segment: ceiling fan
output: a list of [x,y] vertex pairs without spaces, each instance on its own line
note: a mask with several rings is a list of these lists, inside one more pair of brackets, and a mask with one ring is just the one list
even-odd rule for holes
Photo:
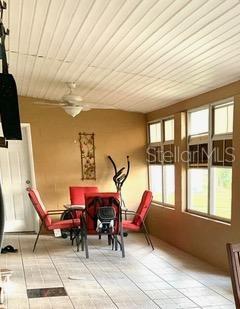
[[73,117],[77,116],[81,111],[88,111],[92,109],[115,109],[115,107],[114,106],[99,104],[101,103],[95,103],[85,102],[81,96],[73,93],[74,89],[76,89],[78,85],[74,82],[68,82],[66,84],[68,88],[68,92],[62,97],[60,102],[50,101],[50,100],[45,102],[43,101],[35,101],[34,104],[40,105],[53,106],[62,107],[65,111],[65,112]]

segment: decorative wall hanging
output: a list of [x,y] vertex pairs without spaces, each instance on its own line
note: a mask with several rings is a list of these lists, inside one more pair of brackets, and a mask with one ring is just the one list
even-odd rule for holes
[[85,133],[79,133],[80,150],[81,154],[81,164],[82,176],[82,180],[96,180],[96,173],[95,154],[94,133],[91,134],[83,132]]

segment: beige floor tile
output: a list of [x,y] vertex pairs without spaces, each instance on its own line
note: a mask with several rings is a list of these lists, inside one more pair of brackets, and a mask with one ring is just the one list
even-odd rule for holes
[[231,305],[231,302],[227,299],[220,295],[206,295],[204,296],[190,296],[189,298],[196,303],[202,307],[206,306],[223,305]]
[[205,306],[201,308],[216,309],[236,309],[235,305],[233,304],[229,305],[222,305],[218,306],[220,305],[216,306],[209,306],[205,307]]
[[[99,240],[95,237],[90,237],[89,242],[90,259],[86,260],[84,252],[76,252],[76,248],[71,246],[69,239],[55,239],[50,236],[41,236],[36,252],[32,254],[32,246],[36,235],[7,235],[5,241],[12,244],[19,249],[18,254],[0,255],[0,261],[1,267],[11,268],[14,272],[11,282],[14,289],[7,294],[8,309],[48,309],[85,308],[89,309],[94,308],[163,308],[167,309],[192,308],[230,309],[234,307],[231,285],[228,275],[221,271],[157,239],[154,239],[155,251],[145,244],[145,240],[141,234],[130,234],[126,240],[126,259],[121,258],[120,252],[112,251],[105,239]],[[26,288],[57,287],[65,286],[68,297],[55,297],[32,299],[27,299]]]
[[204,296],[213,295],[217,295],[217,293],[211,289],[207,288],[209,287],[202,286],[204,287],[187,288],[179,288],[178,291],[179,291],[183,294],[188,297],[193,296]]
[[157,304],[150,300],[142,302],[134,301],[129,301],[117,302],[116,304],[119,309],[152,309],[159,308],[159,306]]
[[34,298],[29,300],[30,306],[31,309],[72,309],[74,308],[69,298],[64,296],[65,297],[38,298]]
[[154,301],[161,307],[159,308],[165,309],[169,309],[192,308],[199,308],[199,306],[187,298],[183,297],[179,298],[171,299],[159,299]]
[[12,309],[28,309],[29,307],[29,301],[27,297],[26,296],[24,297],[18,296],[20,295],[15,295],[14,297],[8,298],[7,303],[7,308]]

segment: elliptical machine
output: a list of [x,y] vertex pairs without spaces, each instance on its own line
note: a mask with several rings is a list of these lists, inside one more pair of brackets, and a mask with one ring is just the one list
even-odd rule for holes
[[[121,191],[122,187],[128,176],[130,171],[130,163],[129,156],[125,157],[127,158],[127,169],[126,173],[122,173],[125,169],[125,167],[123,167],[119,170],[118,171],[115,163],[111,156],[109,155],[108,157],[112,164],[114,169],[114,173],[113,180],[115,184],[118,194],[119,192],[120,198],[120,202],[121,210],[124,211],[125,211],[125,219],[127,219],[126,217],[126,213],[127,207],[126,209],[125,203],[122,197],[122,193]],[[127,238],[128,234],[127,232],[123,232],[123,236]]]
[[130,171],[130,163],[129,156],[125,157],[127,158],[127,169],[126,173],[122,173],[125,169],[125,167],[123,167],[119,170],[118,171],[115,163],[111,156],[109,155],[108,157],[112,164],[114,169],[114,173],[113,180],[115,184],[117,191],[120,195],[120,205],[122,209],[122,210],[126,209],[125,203],[122,197],[122,193],[121,191],[122,187],[128,176]]

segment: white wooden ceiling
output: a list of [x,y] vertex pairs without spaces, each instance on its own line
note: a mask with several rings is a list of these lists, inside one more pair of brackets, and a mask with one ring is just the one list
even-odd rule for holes
[[11,73],[16,77],[19,95],[55,100],[59,100],[66,91],[65,82],[76,81],[80,85],[77,91],[87,101],[113,105],[117,108],[131,111],[148,112],[199,94],[240,79],[240,0],[94,0],[8,0],[8,10],[5,21],[10,30],[10,36],[7,40],[8,53]]

